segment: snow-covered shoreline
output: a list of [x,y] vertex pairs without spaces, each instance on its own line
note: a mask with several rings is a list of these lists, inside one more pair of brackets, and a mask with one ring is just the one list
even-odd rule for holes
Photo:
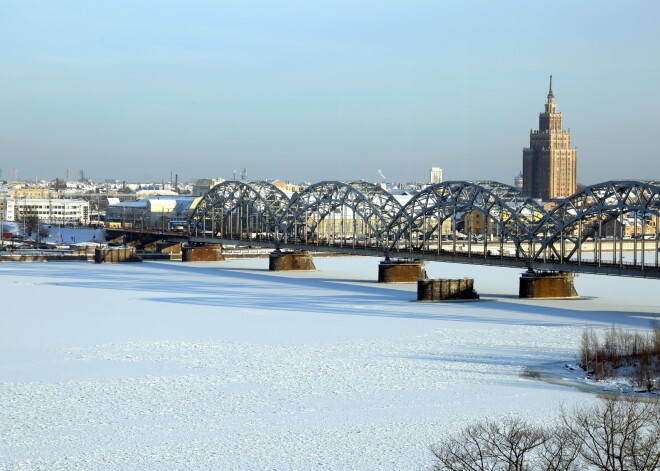
[[523,377],[537,380],[568,387],[573,387],[585,392],[595,394],[624,396],[644,399],[649,398],[656,398],[660,397],[660,391],[654,390],[649,392],[645,388],[637,387],[626,377],[615,377],[604,380],[600,380],[588,377],[582,369],[572,363],[560,362],[551,362],[538,365],[524,367],[522,373]]
[[181,469],[365,470],[426,469],[431,461],[428,445],[472,420],[515,413],[537,422],[554,421],[560,406],[598,400],[576,389],[526,378],[521,374],[527,366],[570,361],[578,352],[581,329],[587,325],[603,330],[615,323],[625,328],[644,328],[660,308],[657,281],[584,276],[575,279],[580,300],[526,301],[515,298],[519,270],[432,263],[426,266],[431,278],[472,276],[482,298],[493,302],[439,304],[414,302],[415,285],[380,285],[375,282],[378,258],[349,257],[316,259],[317,273],[270,273],[262,259],[207,263],[147,262],[137,265],[97,265],[86,263],[15,264],[0,266],[0,292],[3,298],[0,367],[0,469],[176,470]]

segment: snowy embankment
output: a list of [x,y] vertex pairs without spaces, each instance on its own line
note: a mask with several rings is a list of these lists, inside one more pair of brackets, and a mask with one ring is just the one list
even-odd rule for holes
[[415,302],[415,285],[380,285],[375,282],[378,258],[316,258],[317,273],[269,273],[264,259],[238,260],[216,263],[149,262],[137,265],[97,265],[88,263],[0,265],[0,294],[3,300],[0,341],[0,469],[178,470],[189,469],[246,470],[420,470],[432,463],[428,445],[474,419],[517,413],[533,421],[548,422],[556,418],[559,407],[597,399],[577,389],[533,380],[522,375],[526,367],[576,359],[583,326],[605,329],[615,322],[625,328],[645,328],[660,304],[656,281],[588,276],[576,278],[578,294],[594,298],[556,301],[524,301],[516,298],[519,270],[434,263],[426,265],[430,278],[473,276],[481,302],[435,304]]

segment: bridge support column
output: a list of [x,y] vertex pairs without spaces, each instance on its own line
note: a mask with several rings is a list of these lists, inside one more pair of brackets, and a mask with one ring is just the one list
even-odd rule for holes
[[206,244],[202,245],[187,245],[182,248],[182,262],[195,262],[218,261],[224,261],[225,259],[222,252],[222,244]]
[[281,251],[277,250],[269,254],[269,271],[291,271],[295,270],[302,271],[312,271],[316,270],[311,252],[307,251],[281,252]]
[[451,300],[475,300],[480,298],[474,288],[474,279],[470,278],[462,279],[419,279],[417,282],[417,300],[429,302]]
[[552,272],[534,271],[530,269],[520,277],[519,294],[519,298],[573,298],[578,296],[574,286],[574,277],[573,273],[567,272]]
[[387,259],[380,262],[378,272],[378,282],[387,283],[412,283],[421,278],[426,278],[425,262],[421,260],[391,260]]
[[95,263],[108,263],[131,262],[140,262],[141,260],[137,255],[137,251],[135,247],[96,247],[94,254],[94,259]]

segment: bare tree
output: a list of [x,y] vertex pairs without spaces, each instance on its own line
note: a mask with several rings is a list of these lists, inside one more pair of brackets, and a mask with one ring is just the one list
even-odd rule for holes
[[594,346],[592,342],[592,338],[593,328],[585,328],[582,333],[581,340],[581,362],[584,367],[585,371],[589,372],[590,368],[591,359],[593,356]]
[[653,349],[656,355],[660,355],[660,323],[655,317],[651,322],[651,327],[653,331],[653,336],[652,340],[653,344]]
[[605,398],[596,405],[561,411],[559,424],[544,428],[538,427],[517,418],[506,418],[499,421],[485,420],[467,426],[431,449],[436,459],[433,471],[573,471],[585,469],[607,471],[658,471],[660,467],[660,402],[656,400],[645,401],[637,400],[618,401],[612,398]]
[[580,449],[580,445],[578,441],[568,428],[560,425],[549,431],[548,438],[540,450],[538,460],[540,468],[545,471],[571,471],[579,469],[576,464]]
[[48,227],[46,226],[42,226],[40,225],[38,230],[38,234],[40,238],[46,238],[50,236],[50,231]]
[[465,426],[456,436],[450,437],[440,444],[432,447],[431,450],[437,459],[438,463],[433,467],[434,471],[493,471],[497,469],[497,464],[494,459],[492,451],[489,446],[486,436],[486,423],[478,423]]
[[24,233],[30,235],[38,229],[39,225],[39,220],[37,214],[26,214],[23,219]]
[[538,427],[528,423],[517,417],[508,417],[499,422],[492,421],[488,422],[488,433],[487,437],[492,448],[496,459],[505,465],[506,471],[524,471],[530,468],[531,455],[534,450],[545,443],[548,439],[548,435],[546,431]]
[[543,429],[529,424],[517,417],[511,417],[498,421],[484,421],[466,427],[456,436],[431,449],[439,462],[435,469],[437,471],[524,471],[531,470],[532,452],[545,443],[548,439],[548,435]]
[[607,398],[595,406],[573,410],[569,413],[562,411],[562,422],[573,438],[579,445],[579,455],[581,460],[599,470],[608,471],[657,471],[660,464],[660,404],[656,401],[644,402],[640,400],[631,400],[621,401],[611,398]]

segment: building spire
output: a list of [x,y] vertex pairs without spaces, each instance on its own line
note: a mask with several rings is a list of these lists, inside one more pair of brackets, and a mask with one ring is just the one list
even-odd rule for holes
[[550,75],[550,80],[548,98],[548,103],[553,103],[554,101],[554,95],[552,87],[552,75]]

